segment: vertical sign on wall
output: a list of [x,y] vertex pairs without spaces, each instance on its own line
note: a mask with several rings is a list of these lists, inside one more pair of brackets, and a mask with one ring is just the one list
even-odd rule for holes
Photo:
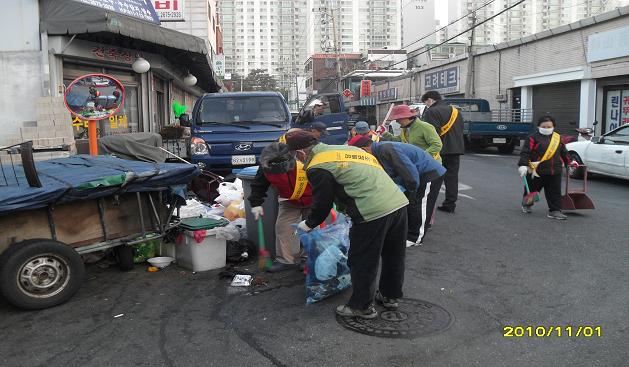
[[371,80],[363,80],[361,81],[360,90],[360,96],[362,97],[366,97],[371,96],[371,92],[372,82]]
[[607,105],[606,112],[605,131],[608,132],[615,129],[620,126],[621,112],[621,91],[609,91],[607,94]]
[[627,124],[629,124],[629,90],[624,90],[622,94],[622,111],[620,124],[621,126]]

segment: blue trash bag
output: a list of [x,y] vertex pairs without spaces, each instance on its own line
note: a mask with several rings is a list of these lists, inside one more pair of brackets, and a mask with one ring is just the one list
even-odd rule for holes
[[341,292],[351,286],[350,270],[346,260],[349,248],[349,230],[352,222],[345,216],[339,213],[335,223],[327,225],[324,229],[317,228],[307,233],[301,233],[300,238],[306,252],[308,273],[306,277],[306,303],[311,304]]

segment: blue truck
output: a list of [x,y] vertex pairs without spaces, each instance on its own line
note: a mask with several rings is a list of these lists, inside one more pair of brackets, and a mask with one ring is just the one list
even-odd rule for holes
[[488,100],[480,99],[453,98],[443,100],[447,103],[458,108],[463,116],[465,123],[464,131],[466,146],[473,150],[480,150],[490,147],[496,147],[500,153],[507,154],[512,154],[516,146],[520,146],[520,141],[525,139],[532,131],[532,123],[533,111],[530,109],[509,109],[491,110]]
[[[349,118],[349,112],[344,103],[343,97],[338,93],[327,93],[315,95],[308,99],[293,122],[291,127],[300,128],[309,128],[314,122],[321,122],[327,126],[328,135],[322,137],[323,143],[341,145],[347,142],[349,135],[349,130],[348,126]],[[321,105],[320,114],[314,114],[313,111],[317,105]]]
[[[242,168],[258,164],[261,150],[271,143],[276,141],[291,127],[308,128],[315,122],[323,122],[327,127],[328,134],[321,140],[330,144],[344,144],[348,137],[348,114],[341,95],[334,93],[315,95],[308,101],[294,120],[282,95],[277,92],[235,92],[233,93],[208,93],[199,98],[194,106],[191,119],[185,114],[180,120],[182,126],[189,126],[191,131],[189,146],[189,157],[192,163],[213,171],[230,171],[235,168]],[[315,116],[312,111],[315,104],[324,104],[321,113]],[[310,121],[305,121],[305,115],[311,115]]]
[[208,93],[199,98],[195,104],[192,113],[192,118],[187,122],[185,116],[180,123],[191,127],[190,147],[189,151],[191,162],[209,170],[220,171],[230,171],[234,168],[242,168],[259,164],[259,155],[263,148],[275,141],[290,128],[292,118],[287,105],[282,95],[277,92],[236,92],[232,93]]

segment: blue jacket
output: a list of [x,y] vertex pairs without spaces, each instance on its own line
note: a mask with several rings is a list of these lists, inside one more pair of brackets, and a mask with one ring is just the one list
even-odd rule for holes
[[372,153],[378,160],[394,182],[402,186],[408,191],[417,191],[420,184],[420,178],[426,182],[432,181],[444,175],[447,170],[428,153],[420,148],[410,144],[395,142],[375,142],[371,144]]

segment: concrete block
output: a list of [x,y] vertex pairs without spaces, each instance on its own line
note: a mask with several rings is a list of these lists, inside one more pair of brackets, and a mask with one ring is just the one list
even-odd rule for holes
[[9,135],[4,138],[5,142],[5,145],[9,146],[21,143],[22,142],[22,138],[21,135]]
[[38,138],[38,131],[37,127],[24,127],[20,128],[22,138],[24,141],[36,139]]
[[49,119],[41,120],[38,119],[37,123],[37,127],[42,128],[42,127],[46,128],[47,127],[53,129],[54,125],[54,121],[53,119]]
[[56,136],[54,128],[50,127],[42,127],[38,128],[38,137],[41,138],[55,138]]
[[33,157],[35,161],[43,161],[51,159],[52,155],[51,156],[51,152],[36,152],[38,153],[33,153]]
[[65,144],[65,138],[61,137],[56,137],[50,140],[52,140],[52,146],[60,146],[64,144]]
[[59,152],[51,152],[51,159],[64,158],[66,158],[70,156],[70,154],[69,152],[61,151]]

